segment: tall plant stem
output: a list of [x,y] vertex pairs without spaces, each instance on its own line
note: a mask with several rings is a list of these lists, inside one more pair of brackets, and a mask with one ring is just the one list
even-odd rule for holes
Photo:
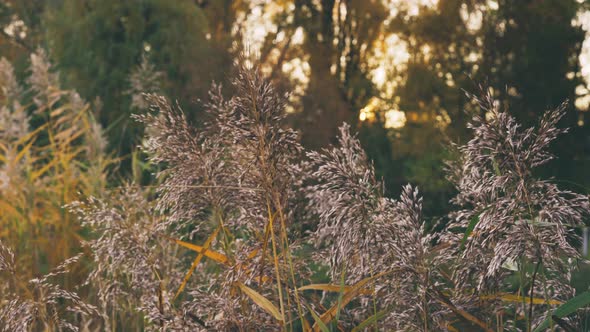
[[531,282],[529,298],[529,312],[528,317],[529,315],[528,326],[528,331],[532,331],[532,323],[533,305],[534,289],[536,277],[541,263],[541,262],[540,258],[535,266]]
[[229,236],[232,234],[230,232],[225,225],[224,220],[223,213],[220,209],[216,208],[215,210],[215,214],[217,217],[222,233],[223,244],[225,248],[224,248],[227,253],[231,252],[230,251],[230,240]]
[[277,252],[273,221],[274,217],[271,211],[270,204],[267,199],[268,218],[269,218],[268,226],[270,231],[272,249],[273,251],[275,271],[276,271],[277,285],[278,292],[280,305],[280,309],[282,318],[283,328],[286,332],[285,312],[282,287],[281,282],[280,272],[279,265],[279,260]]
[[281,231],[284,243],[284,248],[289,266],[291,276],[294,290],[295,298],[298,310],[299,316],[303,325],[304,316],[298,292],[298,287],[295,276],[294,271],[289,245],[284,215],[282,212],[282,209],[279,209],[279,215],[281,223]]
[[[374,285],[372,291],[373,305],[373,309],[375,317],[377,316],[377,309],[376,292],[376,288]],[[371,278],[374,278],[374,275],[373,264],[370,263],[370,272]],[[374,324],[375,326],[375,331],[378,331],[378,320],[375,320]]]
[[[427,332],[429,331],[428,320],[429,315],[428,306],[428,293],[424,292],[423,302],[424,312],[423,310],[424,318],[423,316],[424,322],[424,331]],[[427,288],[428,290],[429,278],[429,274],[427,269],[424,276],[426,283]]]

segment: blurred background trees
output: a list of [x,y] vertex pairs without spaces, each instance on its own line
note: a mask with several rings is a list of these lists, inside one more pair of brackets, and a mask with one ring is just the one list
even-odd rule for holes
[[[303,145],[318,149],[333,142],[338,126],[345,120],[355,128],[381,176],[385,176],[388,195],[397,195],[401,184],[411,182],[420,186],[426,197],[428,215],[439,215],[447,209],[451,188],[443,176],[443,159],[453,158],[453,152],[445,149],[448,141],[463,142],[470,136],[465,124],[475,110],[465,92],[478,94],[480,85],[492,89],[497,102],[509,108],[521,122],[532,125],[543,111],[569,99],[568,118],[561,124],[573,130],[555,149],[559,158],[542,171],[566,183],[575,182],[576,190],[590,185],[586,170],[590,151],[588,116],[590,65],[586,36],[590,26],[590,17],[586,1],[568,0],[285,0],[274,1],[252,0],[134,0],[126,1],[104,0],[3,0],[0,4],[0,54],[14,63],[19,82],[27,89],[28,54],[39,47],[46,49],[64,87],[76,89],[92,108],[108,135],[111,152],[127,159],[139,142],[140,127],[129,118],[129,114],[145,111],[140,91],[158,92],[178,101],[197,123],[202,120],[200,99],[206,98],[211,79],[226,85],[231,61],[256,61],[281,91],[290,92],[289,107],[292,124],[301,132]],[[237,57],[244,48],[250,57]]]

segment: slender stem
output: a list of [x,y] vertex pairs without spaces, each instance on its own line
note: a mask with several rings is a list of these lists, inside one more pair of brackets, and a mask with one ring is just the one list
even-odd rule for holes
[[541,262],[541,260],[539,260],[536,265],[534,271],[532,278],[530,290],[529,306],[529,310],[528,331],[532,331],[532,323],[533,305],[533,301],[534,291],[535,281]]
[[[158,280],[158,286],[156,290],[158,298],[158,309],[161,315],[164,315],[163,291],[163,281],[155,266],[152,264],[151,266],[153,274],[155,275]],[[160,327],[164,328],[164,321],[160,318],[159,323]]]
[[261,259],[260,269],[259,278],[259,283],[262,284],[263,280],[266,254],[266,250],[268,245],[268,239],[270,232],[269,227],[269,223],[267,223],[264,228],[263,241]]
[[283,319],[283,327],[286,332],[285,311],[282,290],[280,273],[278,257],[276,246],[275,236],[273,228],[274,228],[273,223],[273,216],[271,212],[270,204],[267,200],[268,215],[269,221],[268,226],[270,230],[271,241],[274,259],[274,262],[277,280],[277,286],[279,298],[281,315]]
[[[520,260],[518,267],[519,286],[518,293],[522,299],[522,310],[525,317],[526,323],[528,327],[529,325],[529,316],[527,315],[526,308],[526,294],[524,288],[525,281],[524,272],[525,261],[524,258]],[[514,315],[514,320],[516,323],[518,316],[518,312],[519,311],[515,310]]]
[[223,212],[220,208],[216,208],[215,210],[215,214],[217,217],[222,233],[223,237],[223,244],[225,248],[226,253],[230,254],[230,240],[229,235],[231,235],[230,231],[229,231],[225,225],[224,220]]
[[[376,288],[374,285],[372,293],[373,301],[373,305],[374,315],[377,316],[377,311],[376,292]],[[370,274],[372,279],[374,277],[373,264],[371,264],[370,259],[369,257],[370,270]],[[374,323],[375,327],[375,331],[378,331],[378,320],[376,319]]]
[[[428,298],[428,294],[425,290],[424,295],[423,301],[424,327],[424,331],[427,332],[429,331],[428,322],[428,314],[429,316],[428,309],[428,301],[427,296]],[[427,268],[425,274],[426,289],[427,291],[429,284],[429,276]]]
[[287,260],[288,262],[294,290],[295,298],[300,318],[303,325],[304,316],[298,292],[298,285],[297,285],[290,251],[286,227],[284,215],[282,212],[282,209],[279,209],[279,215],[281,223],[281,231],[283,238]]
[[[543,286],[544,294],[546,301],[549,299],[548,287],[547,283],[547,279],[545,276],[542,280],[543,282]],[[549,306],[549,314],[548,316],[552,317],[553,315],[553,310],[551,306]],[[553,319],[551,319],[549,320],[550,324],[550,330],[552,331],[554,326],[553,323]],[[545,275],[544,270],[541,271],[541,272],[544,277]]]

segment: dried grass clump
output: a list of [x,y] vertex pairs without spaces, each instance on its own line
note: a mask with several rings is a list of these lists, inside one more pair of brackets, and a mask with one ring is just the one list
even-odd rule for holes
[[347,282],[357,282],[371,272],[366,269],[371,267],[381,255],[383,247],[388,242],[380,237],[383,230],[380,218],[391,206],[391,202],[383,197],[383,184],[376,180],[374,170],[358,140],[351,135],[349,126],[345,125],[340,128],[339,146],[317,152],[308,152],[309,163],[307,166],[309,170],[308,182],[310,183],[306,190],[311,212],[318,216],[319,223],[314,237],[318,246],[324,245],[326,262],[330,265],[332,278],[336,279],[340,276],[344,264],[348,264],[346,271]]
[[177,254],[177,246],[166,237],[175,235],[169,231],[168,224],[156,213],[153,201],[148,200],[146,193],[136,186],[128,186],[113,191],[103,198],[91,198],[85,202],[76,202],[69,205],[70,210],[77,214],[85,227],[93,230],[97,237],[86,242],[94,261],[94,267],[88,278],[87,283],[96,289],[104,325],[107,330],[124,328],[126,324],[146,321],[148,327],[152,325],[162,327],[170,328],[176,324],[177,316],[183,315],[170,308],[174,291],[182,277],[181,263]]
[[[574,290],[569,285],[572,270],[577,266],[573,261],[581,259],[579,252],[572,244],[579,241],[574,229],[584,225],[584,219],[590,211],[588,197],[560,189],[554,183],[534,177],[535,168],[548,162],[553,158],[548,149],[550,143],[567,130],[557,128],[558,121],[564,116],[565,104],[554,110],[547,111],[540,120],[537,128],[522,128],[508,112],[501,110],[490,95],[486,95],[479,103],[483,110],[488,113],[489,121],[476,116],[470,125],[474,132],[474,137],[464,146],[458,147],[461,157],[456,164],[449,164],[451,178],[459,192],[453,201],[462,209],[452,215],[453,221],[448,227],[473,229],[464,243],[465,250],[457,252],[455,278],[457,290],[469,288],[475,290],[475,294],[497,293],[508,287],[509,279],[516,273],[520,281],[519,293],[527,298],[517,310],[529,320],[529,328],[534,317],[543,320],[552,308],[548,306],[532,306],[532,297],[537,296],[559,300],[565,300],[574,296]],[[462,240],[460,233],[450,240],[456,244]],[[524,309],[526,302],[530,308]]]
[[310,185],[306,188],[311,210],[320,219],[312,240],[320,250],[320,254],[331,268],[331,278],[336,284],[342,276],[347,285],[378,277],[374,291],[361,299],[361,306],[351,310],[353,322],[381,312],[384,322],[378,326],[385,329],[407,331],[441,329],[445,328],[443,314],[449,312],[440,303],[442,295],[442,278],[439,268],[450,259],[444,252],[433,252],[434,236],[425,232],[422,217],[422,201],[417,190],[407,185],[398,201],[383,197],[383,184],[375,179],[374,170],[356,138],[351,135],[347,124],[340,128],[339,146],[308,154],[311,168],[315,169],[309,178]]
[[183,288],[191,290],[183,295],[186,300],[179,306],[189,311],[208,328],[223,329],[279,329],[304,312],[297,292],[293,286],[307,275],[305,264],[291,256],[297,246],[290,234],[293,213],[297,206],[295,182],[300,171],[297,163],[301,149],[295,132],[281,127],[284,116],[284,98],[277,96],[272,87],[253,69],[243,67],[233,83],[238,94],[229,100],[222,98],[220,87],[212,90],[210,103],[206,105],[208,120],[203,130],[197,130],[189,124],[178,106],[173,106],[163,97],[148,94],[147,99],[152,103],[153,111],[136,117],[146,125],[147,136],[143,146],[151,161],[165,167],[157,175],[161,182],[158,187],[157,210],[168,216],[167,221],[175,230],[184,230],[189,239],[197,237],[204,240],[203,248],[217,252],[222,271],[213,274],[205,273],[201,278],[206,283],[192,286],[189,279],[203,257],[203,253],[196,258],[176,296],[181,296]]
[[150,101],[145,96],[146,93],[161,93],[162,87],[162,82],[165,76],[164,72],[157,71],[155,66],[150,62],[147,55],[143,53],[141,63],[129,74],[129,88],[126,92],[127,95],[131,96],[131,107],[144,111],[150,107]]
[[[99,124],[94,121],[89,105],[74,90],[64,90],[59,86],[58,75],[53,69],[44,51],[40,49],[31,55],[30,74],[25,78],[29,88],[23,89],[17,80],[11,65],[4,59],[0,60],[0,80],[3,97],[0,101],[0,239],[14,248],[20,263],[27,267],[22,269],[28,279],[34,278],[79,252],[80,234],[81,230],[79,222],[63,209],[64,205],[88,195],[100,194],[107,182],[107,169],[113,162],[105,151],[106,143]],[[74,269],[76,275],[80,269]]]
[[6,332],[51,331],[78,331],[80,327],[90,322],[92,317],[96,316],[97,312],[95,307],[84,302],[76,292],[69,291],[56,284],[50,282],[51,279],[69,272],[69,268],[80,259],[80,255],[68,259],[43,276],[29,280],[22,280],[13,251],[0,241],[0,274],[7,283],[0,285],[0,331]]

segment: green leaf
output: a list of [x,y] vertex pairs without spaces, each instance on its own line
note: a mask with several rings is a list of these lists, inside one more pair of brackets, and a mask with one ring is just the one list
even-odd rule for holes
[[498,162],[493,158],[492,159],[492,164],[494,171],[497,176],[501,176],[502,175],[499,166]]
[[[573,313],[577,310],[581,308],[590,304],[590,291],[581,294],[571,299],[567,302],[559,307],[554,311],[553,311],[552,315],[558,318],[562,318],[567,316]],[[540,332],[549,327],[551,319],[551,317],[547,317],[544,321],[535,328],[534,332]]]
[[312,308],[308,307],[308,309],[310,312],[316,324],[318,325],[322,332],[330,332],[329,328],[327,326],[322,320],[315,312]]
[[473,231],[475,227],[479,221],[479,215],[473,216],[469,223],[467,228],[465,231],[462,241],[461,240],[460,250],[464,250],[466,242],[469,237]]

